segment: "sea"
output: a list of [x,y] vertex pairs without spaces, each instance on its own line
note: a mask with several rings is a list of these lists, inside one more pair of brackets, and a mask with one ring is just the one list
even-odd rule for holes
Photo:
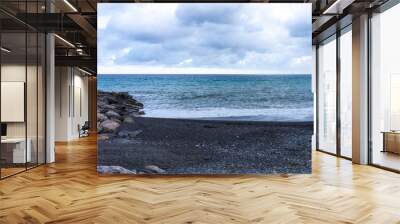
[[127,92],[135,99],[144,104],[145,117],[170,118],[193,119],[226,120],[259,121],[313,121],[313,95],[311,91],[311,75],[198,75],[147,75],[133,75],[99,74],[98,79],[98,90],[108,91]]

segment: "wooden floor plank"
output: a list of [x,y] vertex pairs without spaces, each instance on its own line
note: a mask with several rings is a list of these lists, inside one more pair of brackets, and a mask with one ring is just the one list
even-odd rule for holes
[[400,223],[400,175],[368,166],[355,165],[348,161],[318,152],[313,152],[313,175],[239,176],[169,176],[165,177],[125,176],[99,176],[96,171],[96,138],[91,137],[69,143],[56,144],[56,163],[40,167],[0,181],[0,223]]

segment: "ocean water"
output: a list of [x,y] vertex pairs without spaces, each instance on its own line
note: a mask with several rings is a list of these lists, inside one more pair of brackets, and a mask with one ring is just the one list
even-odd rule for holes
[[127,92],[144,105],[145,116],[150,117],[173,118],[184,118],[230,120],[267,121],[313,121],[313,97],[311,91],[311,75],[306,75],[98,75],[98,89],[105,91],[122,91]]

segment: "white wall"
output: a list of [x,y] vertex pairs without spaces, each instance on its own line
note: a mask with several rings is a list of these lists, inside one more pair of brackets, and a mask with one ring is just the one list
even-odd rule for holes
[[69,73],[69,68],[65,67],[56,67],[55,70],[55,114],[54,112],[55,118],[55,141],[67,141],[69,137],[68,133],[70,132],[69,129],[70,128],[68,123],[69,113],[69,105],[68,101],[70,100],[68,95],[69,91],[70,79]]
[[56,67],[56,79],[55,86],[56,84],[55,99],[55,124],[56,128],[55,137],[55,141],[69,141],[79,138],[78,125],[83,125],[85,121],[88,121],[88,78],[81,72],[78,69],[70,67]]

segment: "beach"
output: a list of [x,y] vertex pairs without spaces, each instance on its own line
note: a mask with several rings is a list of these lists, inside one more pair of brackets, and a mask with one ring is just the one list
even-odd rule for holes
[[98,105],[98,172],[102,174],[261,174],[288,173],[311,173],[311,138],[313,131],[313,99],[310,89],[311,77],[307,75],[100,75],[99,80]]
[[311,138],[313,127],[312,122],[261,122],[196,120],[135,117],[133,123],[122,123],[118,132],[123,134],[105,137],[100,135],[98,144],[102,147],[98,147],[98,166],[111,166],[124,168],[122,173],[126,172],[134,174],[160,173],[165,174],[238,174],[305,173],[311,173]]

